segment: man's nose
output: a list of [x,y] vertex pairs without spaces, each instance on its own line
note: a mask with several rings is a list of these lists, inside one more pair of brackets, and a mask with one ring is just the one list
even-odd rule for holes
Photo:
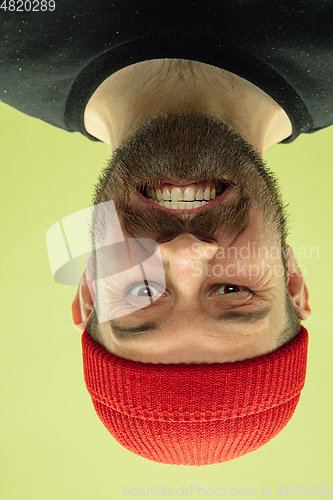
[[[187,233],[179,236],[167,242],[159,244],[162,258],[166,271],[172,273],[174,279],[184,279],[188,280],[190,276],[198,276],[200,271],[204,271],[210,260],[214,258],[218,250],[218,245],[216,241],[212,240],[203,240]],[[202,277],[204,275],[200,273]]]

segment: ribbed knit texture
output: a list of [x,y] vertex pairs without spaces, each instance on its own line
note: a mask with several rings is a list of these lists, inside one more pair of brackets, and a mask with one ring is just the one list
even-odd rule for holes
[[96,411],[103,424],[120,444],[132,452],[153,461],[170,464],[205,465],[223,462],[234,459],[259,448],[279,433],[286,425],[294,413],[305,381],[308,339],[307,330],[302,326],[299,334],[288,344],[269,354],[248,360],[231,363],[194,365],[186,364],[157,364],[133,362],[116,357],[98,345],[85,330],[82,337],[84,371],[85,381]]

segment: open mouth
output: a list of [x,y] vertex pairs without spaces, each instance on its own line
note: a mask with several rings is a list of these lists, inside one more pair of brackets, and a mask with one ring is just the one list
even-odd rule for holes
[[193,182],[189,181],[187,185],[181,183],[177,184],[176,183],[168,182],[148,188],[146,185],[140,186],[138,190],[146,199],[162,207],[170,209],[179,210],[179,209],[186,210],[202,207],[222,196],[230,185],[224,181],[213,181]]

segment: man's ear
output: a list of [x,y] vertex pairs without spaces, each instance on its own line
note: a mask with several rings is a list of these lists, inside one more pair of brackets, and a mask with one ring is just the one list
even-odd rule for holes
[[309,304],[309,292],[304,280],[303,274],[298,266],[294,252],[292,248],[288,245],[286,245],[286,251],[287,257],[286,266],[287,264],[288,285],[289,291],[299,319],[303,320],[307,320],[311,315],[311,310]]
[[89,318],[93,310],[94,291],[92,282],[88,282],[84,273],[80,281],[76,295],[72,304],[72,309],[71,307],[73,324],[78,331],[83,332],[85,329]]

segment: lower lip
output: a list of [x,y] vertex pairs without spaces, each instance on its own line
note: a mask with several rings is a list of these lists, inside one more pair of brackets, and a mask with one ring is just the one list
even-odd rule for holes
[[178,214],[181,213],[181,214],[188,213],[190,214],[195,213],[199,213],[206,210],[213,208],[226,200],[232,190],[232,186],[229,185],[221,195],[213,200],[212,200],[203,206],[191,209],[175,209],[164,207],[145,198],[139,190],[137,190],[137,195],[141,201],[151,208],[153,207],[157,210],[170,213],[170,212]]

